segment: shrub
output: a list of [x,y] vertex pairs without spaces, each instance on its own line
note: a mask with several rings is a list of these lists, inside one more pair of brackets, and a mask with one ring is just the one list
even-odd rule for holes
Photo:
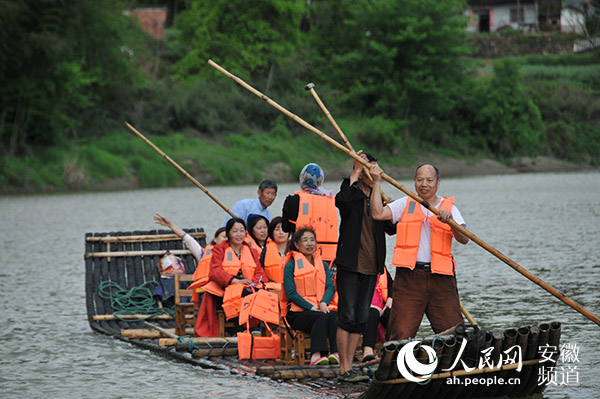
[[125,171],[122,158],[109,152],[97,147],[93,145],[87,145],[82,147],[80,152],[82,159],[81,159],[89,176],[102,181],[107,177],[112,178],[117,178],[125,175]]

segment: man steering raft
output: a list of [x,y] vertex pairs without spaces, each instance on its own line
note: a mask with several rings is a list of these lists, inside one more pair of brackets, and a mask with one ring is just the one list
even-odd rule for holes
[[440,184],[440,174],[437,168],[429,164],[420,165],[415,172],[415,189],[421,198],[439,210],[439,217],[411,198],[405,197],[384,206],[379,194],[381,181],[382,170],[376,163],[370,166],[370,172],[373,178],[373,187],[371,197],[371,205],[372,217],[376,220],[391,220],[397,224],[397,236],[393,256],[392,265],[397,267],[393,290],[393,303],[390,316],[389,335],[391,340],[398,340],[415,337],[422,320],[423,314],[427,316],[435,333],[439,333],[463,322],[458,295],[455,276],[455,264],[451,251],[452,237],[462,244],[468,244],[469,238],[447,223],[454,219],[459,225],[466,226],[461,214],[454,204],[454,198],[441,197],[436,194]]

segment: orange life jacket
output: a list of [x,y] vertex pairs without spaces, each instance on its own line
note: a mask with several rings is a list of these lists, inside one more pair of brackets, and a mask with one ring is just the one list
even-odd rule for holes
[[261,252],[261,248],[258,244],[252,237],[249,233],[250,232],[246,232],[246,234],[244,240],[250,247],[256,249],[259,253]]
[[209,281],[210,262],[212,255],[212,251],[213,245],[207,245],[204,249],[204,253],[201,259],[198,263],[195,271],[193,275],[194,287],[201,287]]
[[388,282],[387,271],[384,267],[384,273],[378,276],[378,280],[376,285],[375,290],[379,292],[383,300],[384,305],[388,298]]
[[228,246],[224,253],[222,265],[223,270],[232,276],[236,276],[241,268],[243,277],[252,280],[254,277],[256,265],[250,248],[242,244],[241,251],[241,255],[239,260],[232,247]]
[[[401,218],[397,225],[396,242],[393,255],[392,265],[398,267],[404,267],[414,270],[417,258],[417,254],[420,243],[420,234],[425,215],[419,203],[408,197],[407,203]],[[431,241],[430,245],[431,257],[431,272],[446,275],[454,275],[455,265],[451,253],[453,233],[449,225],[440,221],[436,216],[428,218],[431,230]],[[452,206],[454,202],[454,197],[448,198],[444,197],[438,209],[452,212]]]
[[335,199],[324,195],[316,195],[301,191],[295,192],[299,197],[299,206],[297,218],[295,222],[297,229],[305,225],[310,226],[315,230],[317,241],[317,252],[323,260],[331,262],[335,259],[337,247],[338,235],[338,228],[337,209],[335,205]]
[[[301,296],[308,302],[318,308],[320,302],[323,298],[326,286],[326,276],[323,261],[317,253],[313,254],[313,260],[314,264],[311,264],[301,252],[291,251],[286,255],[284,262],[286,263],[293,258],[294,262],[294,278],[297,293]],[[283,287],[281,294],[281,312],[284,317],[287,313],[287,303],[288,299],[285,293],[285,287]],[[292,302],[290,310],[300,312],[306,310]]]
[[337,311],[338,309],[339,297],[337,289],[337,273],[333,276],[333,280],[335,291],[334,295],[331,301],[328,306],[328,309],[333,311]]
[[187,287],[192,290],[192,302],[197,302],[199,298],[199,293],[203,292],[200,288],[209,282],[209,278],[210,264],[210,260],[212,256],[212,251],[213,245],[207,245],[204,249],[204,253],[201,259],[198,263],[195,271],[193,275],[193,283]]
[[283,269],[284,271],[283,259],[280,254],[278,248],[277,244],[272,240],[268,240],[265,248],[264,263],[264,267],[266,275],[269,279],[279,283],[283,283]]
[[[230,246],[225,249],[222,266],[224,271],[233,276],[237,275],[241,268],[243,277],[252,280],[254,276],[256,265],[249,247],[242,245],[240,260]],[[224,289],[223,302],[223,309],[228,320],[239,315],[242,299],[242,294],[245,284],[230,284]]]

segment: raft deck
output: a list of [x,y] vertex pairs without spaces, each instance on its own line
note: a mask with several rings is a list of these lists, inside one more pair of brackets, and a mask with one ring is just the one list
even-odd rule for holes
[[[366,399],[422,398],[426,397],[449,398],[523,396],[542,392],[546,385],[538,385],[543,347],[559,348],[560,334],[560,323],[556,322],[517,328],[496,329],[480,332],[478,340],[469,341],[463,352],[471,355],[449,372],[445,371],[458,356],[466,332],[458,328],[450,334],[426,338],[411,351],[422,363],[427,364],[426,346],[432,347],[438,362],[429,380],[416,383],[403,378],[397,366],[397,357],[409,340],[386,342],[380,352],[380,357],[374,361],[355,365],[361,373],[372,377],[371,383],[345,384],[337,382],[338,366],[285,365],[277,359],[260,361],[239,360],[237,356],[237,338],[170,338],[175,327],[173,317],[165,312],[148,318],[146,314],[136,315],[137,319],[123,319],[114,315],[110,299],[100,295],[100,286],[109,282],[114,283],[126,290],[156,282],[161,278],[156,263],[167,250],[181,259],[187,273],[193,273],[197,262],[179,237],[166,230],[100,233],[88,233],[85,237],[86,291],[86,305],[89,324],[93,330],[150,350],[162,356],[183,361],[209,369],[227,369],[234,373],[242,373],[266,377],[276,380],[299,381],[315,390],[341,396],[358,397]],[[522,356],[522,370],[518,372],[508,364],[499,369],[482,368],[472,354],[493,348],[489,362],[496,366],[502,353],[515,345],[519,346]],[[465,379],[474,377],[496,380],[518,377],[519,384],[505,384],[465,385]],[[206,236],[203,229],[184,229],[199,241],[203,247],[206,243]],[[557,352],[552,355],[554,360],[559,356]],[[465,368],[474,370],[466,374]],[[448,379],[452,379],[454,384],[448,384]]]

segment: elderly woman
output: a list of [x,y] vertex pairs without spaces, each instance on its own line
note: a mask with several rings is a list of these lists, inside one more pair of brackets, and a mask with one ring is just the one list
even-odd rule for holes
[[336,333],[337,312],[329,310],[329,305],[334,295],[335,290],[329,267],[316,252],[317,241],[314,230],[309,227],[299,227],[292,239],[290,250],[285,258],[284,279],[282,294],[282,312],[293,329],[303,331],[311,334],[311,365],[339,364],[339,357],[337,352]]
[[218,336],[218,324],[216,312],[218,306],[222,306],[226,314],[227,319],[237,319],[239,312],[239,303],[235,302],[245,294],[244,288],[252,284],[257,284],[261,281],[266,281],[266,276],[259,264],[259,254],[257,250],[252,248],[244,241],[246,234],[246,226],[243,220],[236,218],[228,220],[225,229],[227,240],[213,247],[210,264],[209,283],[205,286],[206,292],[200,306],[195,330],[197,335],[201,337]]
[[320,166],[314,163],[310,163],[303,168],[299,177],[301,189],[285,199],[282,214],[283,219],[282,227],[285,232],[294,233],[297,226],[310,226],[314,229],[319,240],[317,244],[317,251],[322,259],[330,263],[335,259],[338,237],[338,220],[334,197],[332,192],[323,188],[324,174]]

